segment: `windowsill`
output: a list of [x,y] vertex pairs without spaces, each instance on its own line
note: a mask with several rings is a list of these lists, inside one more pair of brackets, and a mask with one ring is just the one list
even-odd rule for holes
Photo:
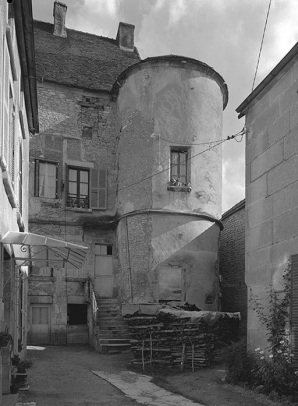
[[17,221],[19,228],[20,231],[23,232],[25,231],[25,227],[24,222],[22,216],[22,215],[18,210],[17,213]]
[[176,192],[185,192],[190,193],[192,189],[191,187],[187,186],[167,186],[167,190],[169,191]]
[[79,208],[73,207],[66,207],[67,212],[68,211],[77,212],[88,213],[92,213],[92,209]]
[[13,209],[17,207],[17,199],[16,199],[9,173],[8,174],[7,170],[3,170],[2,174],[3,178],[3,182],[6,193],[9,201]]

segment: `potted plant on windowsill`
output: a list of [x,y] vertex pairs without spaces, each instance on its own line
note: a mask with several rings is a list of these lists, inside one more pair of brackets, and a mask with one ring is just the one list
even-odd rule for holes
[[32,367],[33,363],[32,359],[28,358],[26,358],[18,363],[17,368],[17,372],[13,375],[15,375],[15,384],[18,388],[20,390],[28,390],[29,388],[27,381],[28,374],[27,370]]

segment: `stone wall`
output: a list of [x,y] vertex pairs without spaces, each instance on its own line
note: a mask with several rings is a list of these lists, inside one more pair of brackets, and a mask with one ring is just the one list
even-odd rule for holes
[[247,287],[245,281],[245,201],[243,200],[222,215],[222,221],[224,228],[220,235],[219,263],[221,298],[221,310],[224,312],[240,312],[241,316],[240,327],[240,335],[246,338],[247,330]]
[[[70,296],[75,297],[79,300],[83,293],[80,282],[85,283],[86,278],[93,278],[95,266],[95,244],[106,244],[115,245],[115,224],[111,223],[115,215],[116,163],[117,110],[115,104],[107,93],[96,93],[74,88],[45,83],[39,83],[38,89],[40,128],[40,133],[31,139],[30,152],[30,232],[43,235],[89,247],[88,257],[83,269],[77,269],[68,267],[54,271],[54,278],[48,280],[42,275],[30,279],[30,293],[32,300],[39,300],[36,296],[50,296],[51,342],[57,344],[65,343],[67,339],[67,304]],[[67,165],[90,170],[94,168],[107,170],[107,209],[103,210],[66,207],[67,179]],[[58,166],[57,198],[48,198],[35,196],[35,167],[37,159],[56,162]],[[115,282],[113,292],[117,297],[117,258],[113,262]],[[77,282],[69,282],[70,278],[75,278]]]
[[[249,296],[257,295],[263,305],[267,307],[267,288],[271,285],[278,291],[283,290],[282,275],[290,256],[298,253],[298,224],[297,220],[298,208],[298,178],[297,174],[298,154],[298,117],[297,76],[298,63],[295,58],[291,58],[284,68],[272,79],[262,92],[251,102],[246,119],[247,132],[246,141],[246,281],[249,291]],[[266,346],[266,331],[253,310],[253,304],[248,303],[248,341],[256,346]]]

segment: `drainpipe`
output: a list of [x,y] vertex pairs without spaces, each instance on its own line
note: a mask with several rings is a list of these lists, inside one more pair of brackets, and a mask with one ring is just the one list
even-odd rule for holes
[[129,243],[128,226],[127,217],[125,218],[126,222],[126,226],[127,242],[127,248],[128,266],[128,271],[129,283],[130,297],[132,304],[133,302],[133,294],[132,289],[131,272],[130,254]]

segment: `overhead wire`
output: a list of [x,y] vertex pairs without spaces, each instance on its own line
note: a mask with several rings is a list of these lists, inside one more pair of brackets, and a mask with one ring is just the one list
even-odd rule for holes
[[[169,170],[174,167],[180,165],[178,164],[172,164],[166,168],[153,174],[143,178],[137,181],[127,185],[122,188],[118,189],[117,193],[118,192],[124,190],[128,188],[136,185],[144,181],[152,178],[160,174]],[[202,151],[190,157],[188,160],[189,161],[198,156],[222,144],[227,141],[234,139],[235,139],[235,137],[242,134],[243,130],[242,130],[238,133],[227,137],[227,138],[215,141],[217,142],[217,143]],[[116,193],[116,191],[115,191],[108,193],[108,197],[109,196]]]
[[258,70],[260,59],[262,51],[264,39],[267,27],[268,20],[271,7],[272,0],[269,0],[269,2],[266,17],[262,38],[259,51],[257,63],[255,72],[253,81],[251,93],[254,89],[254,87]]

